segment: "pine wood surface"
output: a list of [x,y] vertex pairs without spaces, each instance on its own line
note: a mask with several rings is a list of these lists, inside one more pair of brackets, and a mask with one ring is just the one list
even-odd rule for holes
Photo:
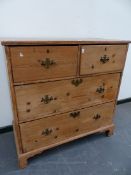
[[[79,134],[81,134],[85,132],[97,129],[104,126],[112,124],[112,116],[114,104],[112,103],[105,103],[107,104],[97,106],[75,111],[77,114],[79,111],[79,115],[74,118],[74,117],[70,114],[74,112],[66,113],[51,117],[48,117],[38,120],[21,124],[20,125],[23,148],[24,152],[27,152],[32,150],[38,148],[50,145],[54,143],[59,142],[62,140],[64,140]],[[47,128],[50,132],[52,132],[46,135],[46,132]],[[98,116],[96,115],[100,115],[98,119],[94,117]]]
[[81,40],[82,39],[70,40],[63,40],[55,41],[57,40],[52,41],[46,40],[40,40],[42,39],[38,40],[34,39],[33,41],[33,39],[27,40],[28,39],[24,40],[24,39],[20,40],[16,39],[14,40],[10,40],[4,39],[6,40],[1,40],[1,44],[5,46],[16,46],[20,45],[19,46],[27,45],[31,46],[29,45],[75,45],[82,44],[80,45],[87,44],[112,44],[110,45],[117,44],[127,44],[131,43],[131,41],[129,40],[120,40],[108,39],[92,38],[91,39],[87,39]]
[[[30,46],[26,46],[24,47],[11,47],[10,49],[12,66],[14,81],[14,82],[31,81],[35,80],[46,79],[72,76],[76,76],[76,71],[77,71],[76,67],[77,65],[78,47],[76,46],[71,46],[73,47],[67,46]],[[54,64],[50,65],[49,64],[49,68],[46,68],[43,64],[42,66],[42,62],[46,61],[47,59],[54,62]]]
[[[57,81],[53,82],[44,83],[40,83],[28,85],[18,86],[15,87],[16,98],[18,111],[19,122],[23,122],[36,119],[39,118],[53,115],[73,110],[77,108],[78,109],[86,107],[103,103],[112,101],[114,100],[116,96],[119,83],[120,75],[119,73],[115,74],[109,74],[96,76],[92,77],[82,78],[82,83],[77,86],[77,87],[71,82],[75,79]],[[46,104],[42,100],[47,94],[49,98],[52,97],[53,99]],[[100,93],[96,91],[101,87],[104,88],[104,91]]]
[[[125,59],[122,58],[126,58],[125,55],[126,55],[127,47],[126,45],[91,45],[87,46],[87,45],[85,46],[81,46],[81,60],[80,73],[81,75],[86,74],[90,74],[104,72],[120,70],[122,70],[124,65]],[[104,63],[104,59],[105,57],[105,61]],[[106,61],[107,58],[107,63]]]
[[20,168],[26,167],[28,159],[33,156],[40,153],[45,150],[53,147],[96,132],[105,132],[109,136],[113,135],[114,129],[113,118],[114,114],[122,77],[129,41],[101,40],[89,40],[85,41],[3,41],[2,43],[5,47],[6,54],[10,88],[12,103],[12,107],[14,115],[13,123],[18,159]]

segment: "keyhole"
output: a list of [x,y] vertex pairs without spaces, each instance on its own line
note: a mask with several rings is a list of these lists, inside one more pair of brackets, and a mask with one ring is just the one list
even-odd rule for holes
[[66,95],[69,96],[70,94],[71,93],[67,92]]
[[92,64],[91,68],[94,69],[94,65]]
[[78,128],[74,131],[78,132],[79,130],[79,128]]
[[27,108],[26,112],[30,112],[32,110],[28,109]]
[[50,52],[48,48],[46,52],[49,53]]

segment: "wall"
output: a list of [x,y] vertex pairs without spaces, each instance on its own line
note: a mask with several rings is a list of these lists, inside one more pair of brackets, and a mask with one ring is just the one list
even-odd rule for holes
[[[23,38],[27,39],[32,38],[52,40],[55,39],[55,40],[72,39],[83,39],[95,37],[100,38],[107,38],[124,39],[131,40],[131,1],[129,0],[77,0],[21,0],[0,0],[0,38],[13,38],[11,39],[19,38]],[[2,47],[0,47],[0,127],[10,125],[12,120],[12,114],[10,101],[9,94],[9,89],[7,81],[7,76],[5,66],[5,62],[4,55]],[[119,99],[131,97],[131,85],[130,81],[131,71],[130,67],[131,63],[131,49],[129,49],[128,56],[124,73]]]

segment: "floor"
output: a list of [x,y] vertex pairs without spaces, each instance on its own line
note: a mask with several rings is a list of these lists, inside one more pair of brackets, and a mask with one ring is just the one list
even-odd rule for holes
[[116,129],[114,135],[111,137],[107,137],[103,134],[97,134],[86,137],[66,144],[47,151],[40,155],[30,159],[27,168],[21,170],[18,168],[16,151],[15,146],[13,132],[5,133],[0,135],[0,175],[131,175],[131,103],[126,103],[117,106],[115,122],[116,124]]

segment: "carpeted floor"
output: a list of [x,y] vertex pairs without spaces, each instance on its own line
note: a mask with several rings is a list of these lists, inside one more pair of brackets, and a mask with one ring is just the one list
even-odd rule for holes
[[11,132],[5,133],[0,135],[0,175],[60,175],[131,175],[131,103],[126,103],[117,106],[116,116],[115,120],[116,126],[115,134],[111,137],[107,137],[103,134],[97,134],[89,136],[83,138],[49,150],[38,156],[36,156],[30,159],[27,168],[21,170],[18,168],[16,151],[15,146],[13,133]]

